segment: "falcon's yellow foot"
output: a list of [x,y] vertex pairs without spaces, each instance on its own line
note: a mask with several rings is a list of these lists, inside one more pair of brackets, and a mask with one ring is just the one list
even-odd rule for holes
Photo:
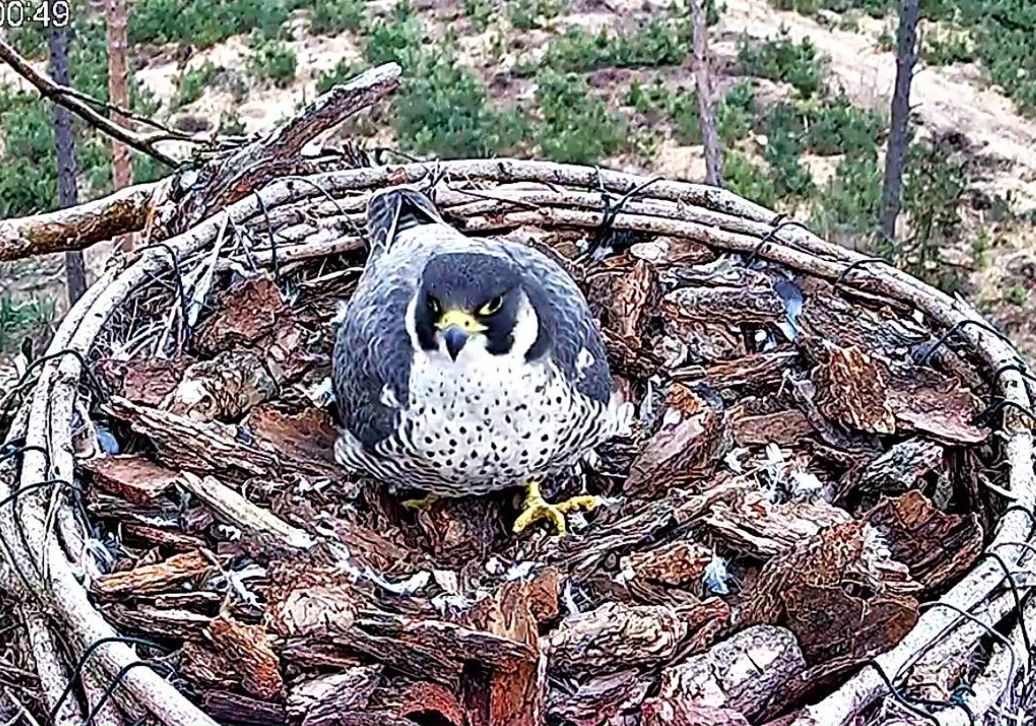
[[441,498],[438,495],[430,494],[422,498],[416,499],[408,499],[402,501],[402,506],[407,509],[414,510],[426,509]]
[[545,520],[555,529],[558,535],[564,536],[567,531],[565,513],[582,510],[589,511],[603,503],[598,497],[586,495],[573,497],[557,504],[548,503],[543,497],[538,482],[532,482],[527,485],[521,513],[513,525],[513,532],[517,534],[523,531],[536,521]]

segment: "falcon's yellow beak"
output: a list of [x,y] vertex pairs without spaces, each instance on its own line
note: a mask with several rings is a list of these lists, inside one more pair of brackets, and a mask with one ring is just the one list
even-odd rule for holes
[[448,310],[443,313],[435,324],[435,327],[440,330],[445,330],[451,327],[456,327],[470,335],[486,331],[487,327],[478,320],[471,314],[465,311],[459,310]]

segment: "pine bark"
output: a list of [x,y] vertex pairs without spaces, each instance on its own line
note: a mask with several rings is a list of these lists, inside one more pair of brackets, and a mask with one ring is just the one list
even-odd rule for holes
[[[126,0],[108,0],[107,9],[107,33],[109,88],[110,102],[115,106],[129,109],[131,104],[127,52],[127,7]],[[133,184],[133,165],[129,147],[117,140],[112,139],[112,165],[114,188],[120,189]],[[117,239],[118,246],[124,250],[131,250],[134,245],[133,235],[125,235]],[[112,110],[110,120],[122,126],[131,127],[130,120]]]

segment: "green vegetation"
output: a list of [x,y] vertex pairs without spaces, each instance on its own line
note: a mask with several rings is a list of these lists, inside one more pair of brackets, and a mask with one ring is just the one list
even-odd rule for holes
[[202,65],[184,72],[177,78],[177,91],[171,101],[171,108],[175,110],[187,105],[197,100],[203,95],[205,88],[211,84],[221,70],[206,60]]
[[253,44],[252,52],[248,59],[248,66],[254,77],[261,82],[268,81],[279,87],[287,87],[295,80],[297,65],[297,59],[293,50],[282,42],[268,40],[264,40]]
[[287,23],[289,13],[300,4],[282,0],[179,0],[137,0],[129,4],[129,40],[131,44],[189,43],[202,48],[209,47],[234,35],[245,34],[255,31],[267,39],[280,37]]
[[510,0],[507,4],[508,16],[513,27],[520,30],[536,29],[542,27],[540,19],[550,20],[558,15],[564,7],[563,3],[558,0]]
[[536,131],[536,137],[543,154],[555,161],[592,164],[629,146],[630,142],[625,117],[612,109],[600,98],[593,95],[584,79],[574,74],[564,75],[545,70],[538,77],[537,99],[543,118]]
[[821,89],[823,78],[822,69],[814,47],[808,38],[797,43],[787,38],[787,31],[783,29],[780,36],[760,42],[743,35],[738,43],[738,59],[745,74],[789,83],[804,97],[808,98],[818,93]]
[[852,10],[862,11],[873,17],[882,17],[894,8],[894,0],[770,0],[770,4],[779,10],[792,10],[805,15],[814,15],[822,10],[842,13]]
[[967,31],[957,28],[941,28],[933,27],[922,37],[921,58],[927,63],[934,65],[947,65],[955,63],[965,63],[974,61],[976,57],[973,43]]
[[766,174],[766,170],[753,163],[751,159],[742,152],[735,150],[724,150],[724,185],[732,191],[750,200],[767,207],[774,208],[778,200],[778,192],[771,178]]
[[883,251],[896,263],[911,274],[947,292],[954,292],[962,287],[962,278],[959,270],[947,264],[943,256],[943,250],[960,240],[962,225],[960,212],[962,196],[967,186],[968,174],[965,162],[946,139],[914,142],[909,149],[904,179],[903,207],[908,216],[911,235],[907,243],[893,246]]
[[[686,90],[670,91],[658,78],[650,86],[644,86],[634,79],[624,98],[625,105],[630,106],[637,112],[651,116],[667,116],[674,124],[674,136],[680,144],[701,144],[700,112],[696,90]],[[733,142],[743,138],[751,128],[756,115],[754,90],[750,82],[741,82],[734,85],[716,106],[718,132],[724,141]]]
[[358,30],[363,26],[366,19],[365,4],[362,0],[314,0],[312,4],[311,29],[315,34],[333,35],[346,31]]
[[463,0],[463,12],[471,21],[476,30],[482,31],[486,30],[494,14],[494,10],[492,0]]
[[321,94],[325,93],[335,85],[344,83],[359,73],[361,69],[346,60],[340,60],[332,70],[324,73],[319,76],[316,84],[317,92]]
[[604,27],[596,35],[578,26],[570,26],[564,34],[554,37],[549,44],[540,62],[540,67],[563,73],[588,71],[603,67],[649,67],[681,64],[686,58],[691,47],[691,29],[685,18],[654,19],[622,33],[613,33]]
[[528,123],[521,114],[511,111],[498,111],[489,104],[483,84],[473,71],[459,62],[454,42],[450,39],[434,45],[427,42],[423,27],[410,6],[404,3],[397,7],[393,17],[376,23],[368,29],[365,55],[371,64],[393,61],[401,63],[409,70],[395,104],[396,129],[401,145],[410,151],[444,157],[487,156],[499,154],[523,143],[528,135]]
[[54,312],[53,302],[49,300],[31,300],[16,304],[8,295],[0,296],[0,353],[11,353],[17,350],[23,339],[53,321]]
[[877,227],[882,183],[882,170],[879,166],[876,148],[872,152],[849,155],[840,162],[833,176],[819,191],[811,222],[819,234],[835,239],[867,237],[871,236]]

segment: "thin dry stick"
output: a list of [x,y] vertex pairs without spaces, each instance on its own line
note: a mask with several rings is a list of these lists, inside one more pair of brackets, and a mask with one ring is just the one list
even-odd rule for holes
[[127,130],[103,116],[81,100],[81,95],[66,86],[57,84],[39,73],[6,42],[0,39],[0,59],[6,62],[14,70],[33,85],[43,96],[75,113],[91,125],[125,144],[154,158],[171,167],[178,166],[176,161],[156,148],[155,143],[181,137],[165,133],[156,133],[143,136]]

